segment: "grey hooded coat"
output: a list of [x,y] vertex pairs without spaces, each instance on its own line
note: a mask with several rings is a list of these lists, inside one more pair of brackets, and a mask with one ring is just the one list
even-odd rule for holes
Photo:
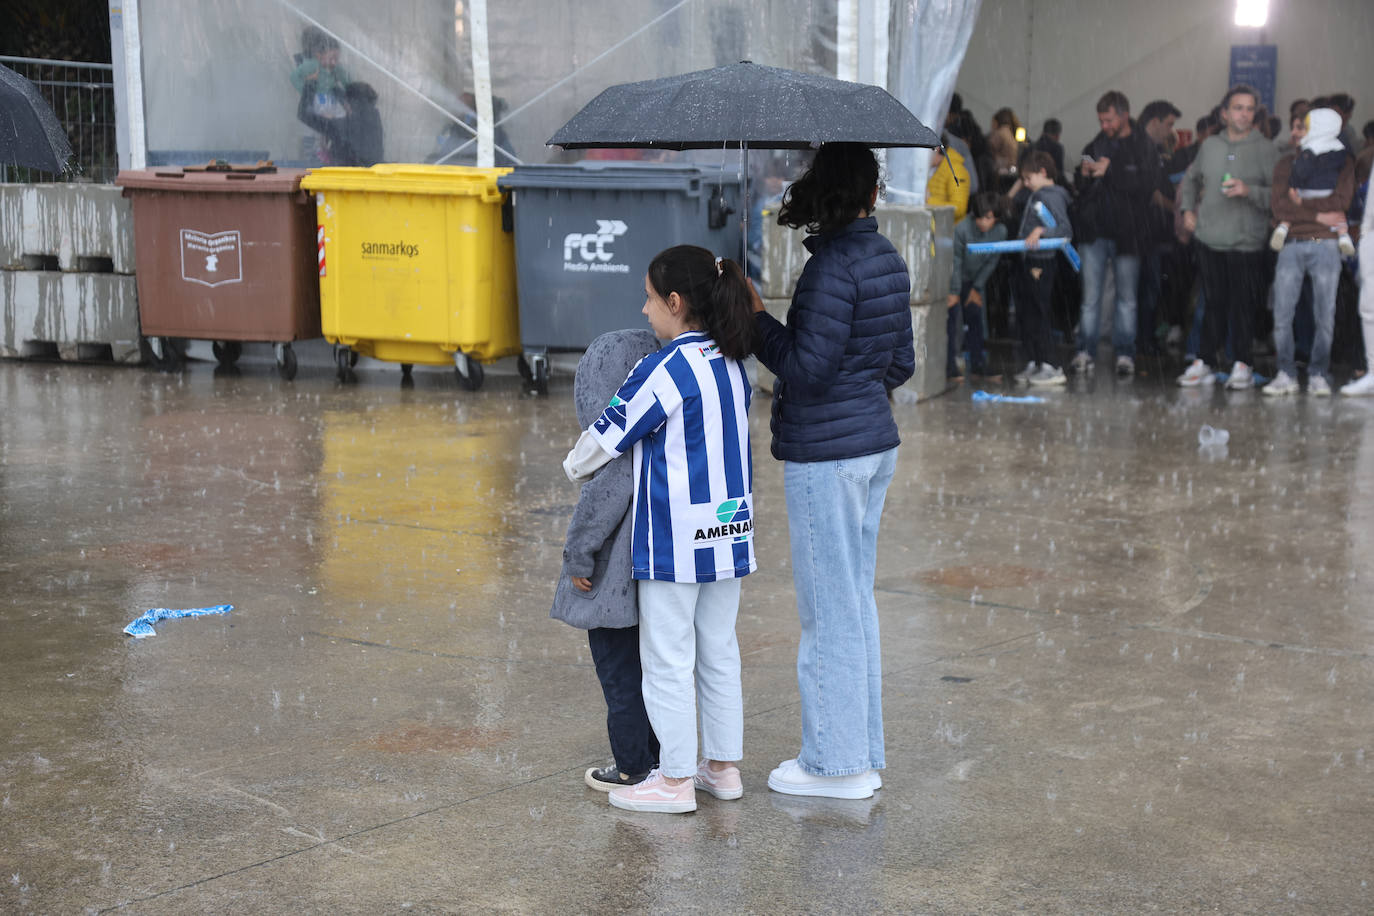
[[[567,533],[561,571],[550,616],[582,629],[631,627],[638,624],[637,587],[631,576],[631,549],[633,482],[633,452],[628,452],[605,465],[583,486]],[[592,342],[579,362],[574,383],[574,398],[579,426],[585,430],[597,419],[636,364],[660,345],[649,330],[624,330],[605,333]],[[591,592],[582,592],[572,585],[571,577],[590,578]]]

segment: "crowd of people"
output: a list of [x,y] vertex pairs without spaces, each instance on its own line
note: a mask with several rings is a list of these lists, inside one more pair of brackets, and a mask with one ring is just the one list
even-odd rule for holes
[[[1286,124],[1266,110],[1254,87],[1233,85],[1191,132],[1174,128],[1183,112],[1169,100],[1154,100],[1135,113],[1124,93],[1109,90],[1095,104],[1100,130],[1066,167],[1059,120],[1046,119],[1041,137],[1029,143],[1014,111],[999,109],[986,134],[956,93],[944,126],[945,151],[933,157],[926,201],[955,207],[955,265],[948,296],[948,375],[996,378],[985,352],[986,333],[1013,314],[1026,365],[1013,380],[1032,385],[1063,385],[1069,375],[1095,372],[1105,299],[1110,298],[1112,357],[1117,375],[1134,376],[1138,357],[1172,350],[1184,365],[1176,383],[1187,388],[1222,383],[1229,389],[1261,388],[1270,397],[1298,393],[1333,394],[1332,353],[1338,351],[1351,371],[1341,394],[1374,395],[1364,344],[1374,333],[1374,220],[1366,204],[1374,155],[1374,120],[1357,136],[1351,122],[1356,102],[1347,92],[1294,101]],[[1082,263],[1075,283],[1059,251],[1041,243],[1058,238],[1070,240]],[[1004,255],[969,252],[969,243],[1017,239],[1023,251]]]

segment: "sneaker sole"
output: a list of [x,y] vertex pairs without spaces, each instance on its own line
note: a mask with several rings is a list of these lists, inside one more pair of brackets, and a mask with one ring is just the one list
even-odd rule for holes
[[629,785],[629,783],[608,783],[595,779],[594,774],[596,767],[592,767],[587,770],[584,775],[584,781],[587,786],[598,791],[609,793],[614,788],[624,785]]
[[771,790],[782,794],[807,797],[822,797],[855,800],[871,798],[874,791],[872,784],[867,782],[862,785],[799,785],[783,782],[770,775],[768,785]]
[[720,789],[712,786],[699,778],[694,777],[694,784],[697,789],[705,792],[720,800],[735,800],[741,798],[743,794],[743,787],[732,789]]
[[688,802],[641,800],[625,800],[611,793],[608,798],[611,805],[623,810],[648,813],[687,813],[694,812],[697,808],[695,800]]

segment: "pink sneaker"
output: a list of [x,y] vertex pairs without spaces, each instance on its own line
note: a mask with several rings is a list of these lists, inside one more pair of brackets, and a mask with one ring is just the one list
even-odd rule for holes
[[737,767],[731,766],[719,771],[712,771],[705,759],[699,761],[698,770],[693,780],[695,787],[707,792],[718,799],[729,800],[741,798],[743,793],[741,774]]
[[676,786],[668,784],[659,770],[655,769],[641,782],[632,786],[616,787],[609,792],[609,801],[612,806],[631,811],[667,813],[688,813],[696,810],[694,780],[689,779]]

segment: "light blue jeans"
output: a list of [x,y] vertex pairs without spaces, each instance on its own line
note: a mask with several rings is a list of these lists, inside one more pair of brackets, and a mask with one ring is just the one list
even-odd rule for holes
[[1293,324],[1295,311],[1302,289],[1304,273],[1311,277],[1315,333],[1309,360],[1309,375],[1327,376],[1333,333],[1337,291],[1341,266],[1338,244],[1334,238],[1313,241],[1291,240],[1279,251],[1273,284],[1274,338],[1279,369],[1296,379]]
[[793,571],[801,629],[797,668],[801,702],[802,740],[798,761],[803,771],[820,776],[848,775],[885,767],[881,693],[881,665],[878,618],[874,592],[877,540],[885,495],[894,474],[897,448],[871,455],[834,461],[784,463],[784,474]]
[[1112,262],[1115,275],[1115,308],[1112,339],[1115,355],[1134,357],[1137,322],[1137,293],[1139,284],[1140,260],[1138,255],[1118,254],[1116,242],[1100,238],[1079,249],[1082,262],[1081,275],[1083,296],[1079,325],[1078,350],[1095,356],[1099,336],[1101,304],[1108,260]]

